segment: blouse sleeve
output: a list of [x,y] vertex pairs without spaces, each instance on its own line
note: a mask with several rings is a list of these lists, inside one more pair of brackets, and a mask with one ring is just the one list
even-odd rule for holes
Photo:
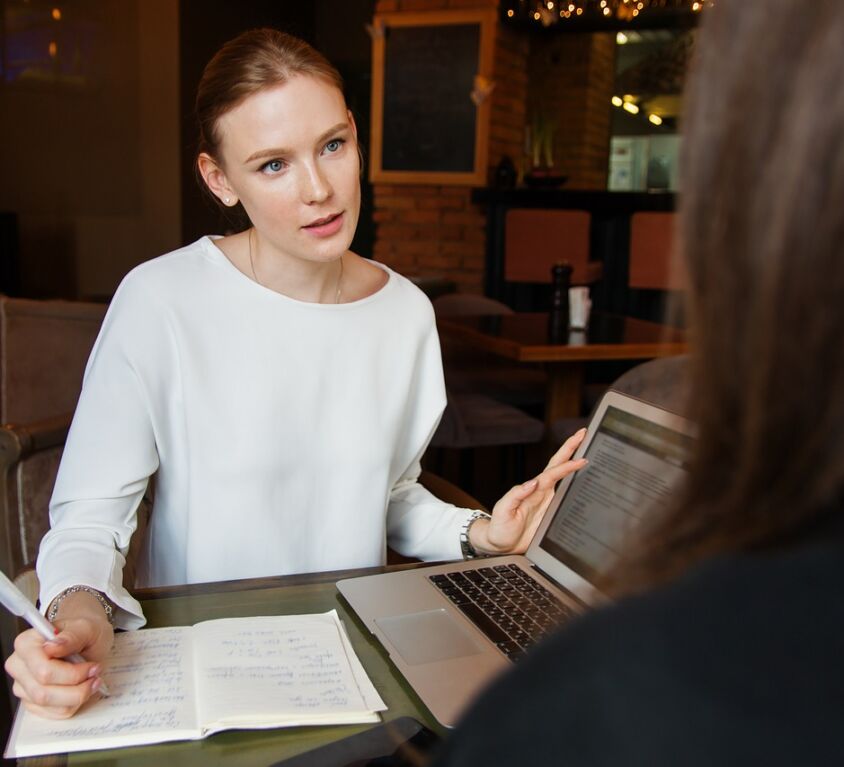
[[446,403],[445,390],[439,341],[430,304],[426,304],[431,314],[419,351],[417,369],[414,376],[415,388],[410,397],[406,431],[410,445],[406,455],[413,456],[401,470],[390,494],[387,518],[387,536],[390,546],[402,555],[427,560],[454,560],[462,557],[459,539],[460,532],[474,510],[460,508],[439,499],[417,482],[421,472],[421,460],[436,429]]
[[64,450],[50,506],[51,529],[41,543],[37,564],[41,605],[45,608],[61,591],[75,584],[85,584],[106,594],[115,605],[115,625],[120,628],[138,628],[146,622],[139,604],[123,585],[123,568],[131,537],[137,526],[137,510],[150,477],[159,468],[152,401],[157,395],[152,371],[169,369],[173,348],[160,310],[128,276],[115,295],[86,367],[82,390]]

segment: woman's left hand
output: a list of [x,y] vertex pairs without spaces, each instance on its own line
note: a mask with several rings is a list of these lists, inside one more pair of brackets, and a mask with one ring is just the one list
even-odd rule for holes
[[479,520],[471,526],[469,533],[470,541],[477,552],[484,554],[519,554],[525,552],[539,525],[554,495],[556,484],[564,477],[584,467],[587,463],[586,459],[570,460],[587,433],[584,427],[570,437],[553,456],[541,474],[525,483],[513,487],[494,506],[490,521]]

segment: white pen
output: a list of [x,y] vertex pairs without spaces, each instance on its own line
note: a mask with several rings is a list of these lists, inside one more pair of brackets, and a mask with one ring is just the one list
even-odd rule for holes
[[[37,609],[30,601],[1,570],[0,573],[0,601],[9,611],[25,620],[47,640],[53,640],[57,632],[55,628]],[[87,662],[80,654],[74,653],[61,659],[73,663],[82,663]],[[100,684],[97,690],[103,697],[108,697],[110,693],[104,682],[100,679]]]

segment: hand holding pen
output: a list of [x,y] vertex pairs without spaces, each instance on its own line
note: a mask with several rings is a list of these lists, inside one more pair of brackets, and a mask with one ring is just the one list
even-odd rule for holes
[[82,617],[66,619],[60,632],[52,625],[4,574],[0,573],[0,600],[11,612],[24,618],[34,628],[19,635],[15,643],[15,651],[6,662],[6,670],[14,679],[14,692],[34,713],[51,718],[65,718],[71,715],[95,692],[106,696],[109,692],[100,678],[101,664],[87,660],[78,653],[67,650],[86,649],[95,657],[104,657],[110,648],[114,636],[109,623]]

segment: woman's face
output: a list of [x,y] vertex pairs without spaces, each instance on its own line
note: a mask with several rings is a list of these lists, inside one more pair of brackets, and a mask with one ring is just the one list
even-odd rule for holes
[[[339,89],[320,79],[299,74],[285,83],[253,94],[219,119],[217,130],[221,140],[217,182],[241,201],[262,242],[271,245],[279,254],[296,259],[324,262],[336,259],[348,250],[356,229],[360,205],[359,159],[355,124]],[[205,177],[213,191],[222,198],[229,196],[227,191],[217,192],[213,171]]]

